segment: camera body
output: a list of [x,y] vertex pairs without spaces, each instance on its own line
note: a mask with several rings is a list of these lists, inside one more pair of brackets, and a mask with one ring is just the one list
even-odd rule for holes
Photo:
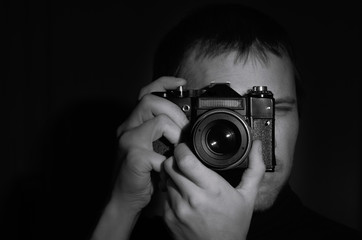
[[[266,171],[274,171],[275,163],[274,144],[274,126],[275,118],[273,94],[264,86],[255,86],[244,95],[242,96],[232,89],[228,83],[212,83],[205,88],[194,90],[183,90],[181,85],[177,90],[168,90],[164,92],[153,92],[152,94],[165,98],[179,106],[186,115],[190,122],[188,126],[183,130],[182,140],[187,143],[199,160],[208,167],[216,171],[221,171],[239,168],[248,168],[248,157],[252,144],[252,140],[259,139],[262,143],[262,153],[266,168]],[[166,156],[172,154],[172,148],[171,144],[164,140],[156,140],[153,145],[155,151]]]

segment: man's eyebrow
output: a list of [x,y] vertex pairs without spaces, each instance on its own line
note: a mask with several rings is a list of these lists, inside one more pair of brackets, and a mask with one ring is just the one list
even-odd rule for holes
[[294,105],[296,103],[296,99],[292,97],[282,97],[284,98],[279,98],[275,99],[275,104],[280,104],[284,103]]

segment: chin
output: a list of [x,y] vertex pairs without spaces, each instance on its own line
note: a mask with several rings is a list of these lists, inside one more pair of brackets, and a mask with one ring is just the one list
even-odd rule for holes
[[254,211],[258,212],[267,210],[268,209],[272,207],[276,200],[281,190],[285,184],[285,179],[276,172],[272,173],[265,173],[261,183],[260,184],[254,207]]
[[268,191],[264,192],[259,191],[255,203],[254,207],[254,211],[259,212],[264,211],[272,207],[279,193],[279,191]]

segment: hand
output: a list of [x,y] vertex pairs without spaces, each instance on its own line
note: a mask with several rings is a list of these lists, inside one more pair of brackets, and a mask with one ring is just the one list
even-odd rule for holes
[[152,170],[159,172],[165,157],[153,151],[152,142],[164,136],[173,144],[177,144],[181,134],[181,130],[188,122],[185,115],[177,105],[167,100],[149,93],[156,91],[164,91],[168,89],[174,89],[178,86],[183,85],[187,82],[183,79],[170,77],[162,77],[142,89],[139,96],[140,102],[125,122],[118,128],[117,133],[119,137],[119,145],[122,161],[116,185],[114,189],[114,196],[125,205],[138,212],[149,203],[153,190],[150,174]]
[[260,141],[254,141],[249,158],[249,167],[245,170],[240,183],[235,189],[228,182],[215,172],[207,168],[196,158],[185,144],[181,144],[176,147],[173,158],[167,159],[164,163],[165,170],[170,177],[167,181],[168,200],[165,204],[165,221],[177,240],[199,240],[203,239],[207,240],[218,239],[228,240],[245,239],[249,228],[259,184],[265,171],[265,167],[262,157]]
[[149,85],[142,89],[139,96],[140,102],[125,122],[117,129],[121,159],[121,166],[113,192],[112,197],[107,205],[93,234],[92,239],[113,240],[113,239],[122,240],[128,239],[141,211],[150,201],[153,190],[150,173],[154,170],[159,172],[165,157],[153,151],[153,142],[162,136],[166,137],[172,144],[177,144],[179,141],[181,130],[188,122],[187,118],[177,105],[165,99],[149,94],[154,91],[164,91],[168,89],[173,89],[186,83],[185,80],[171,77],[162,77]]

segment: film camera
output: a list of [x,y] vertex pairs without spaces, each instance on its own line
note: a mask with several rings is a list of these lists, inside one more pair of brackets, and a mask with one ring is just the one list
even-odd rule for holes
[[[246,94],[242,96],[233,90],[228,83],[211,83],[208,87],[197,90],[183,90],[182,86],[175,90],[169,90],[165,92],[153,92],[153,94],[167,99],[179,106],[186,115],[190,122],[189,126],[183,131],[183,139],[193,151],[200,161],[210,168],[216,171],[220,171],[238,168],[247,168],[248,164],[248,156],[252,143],[252,139],[260,139],[262,143],[262,154],[266,167],[266,171],[274,171],[275,164],[274,149],[274,101],[273,94],[264,86],[255,86]],[[153,142],[154,150],[159,153],[168,156],[172,154],[172,149],[171,144],[166,142],[164,138]]]

